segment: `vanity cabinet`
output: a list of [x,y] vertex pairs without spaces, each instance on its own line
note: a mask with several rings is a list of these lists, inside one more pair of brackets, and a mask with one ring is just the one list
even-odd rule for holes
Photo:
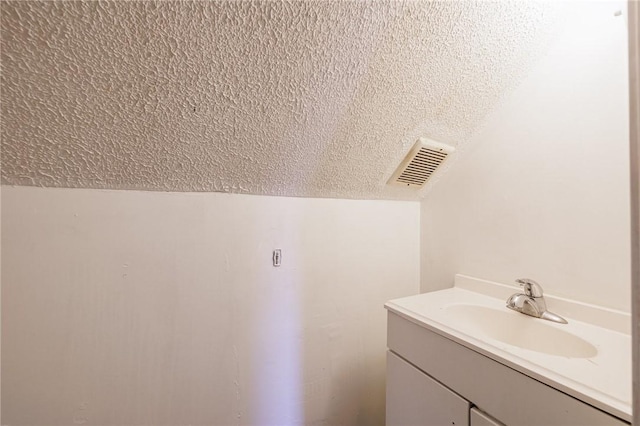
[[596,408],[525,375],[492,359],[394,313],[388,311],[387,393],[387,425],[463,425],[484,426],[488,425],[557,426],[628,426],[629,424]]

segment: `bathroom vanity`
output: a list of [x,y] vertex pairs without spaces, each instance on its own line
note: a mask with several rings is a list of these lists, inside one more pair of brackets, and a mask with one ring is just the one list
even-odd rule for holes
[[505,300],[516,288],[457,275],[455,288],[390,301],[385,306],[388,312],[387,393],[387,425],[601,425],[623,426],[631,423],[631,339],[628,329],[631,319],[623,313],[548,296],[549,307],[566,317],[569,324],[558,324],[531,317],[506,309]]

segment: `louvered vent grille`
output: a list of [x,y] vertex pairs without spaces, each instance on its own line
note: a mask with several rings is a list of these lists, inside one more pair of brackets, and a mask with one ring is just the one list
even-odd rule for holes
[[421,187],[425,185],[428,180],[454,149],[449,146],[423,138],[421,138],[412,149],[403,162],[393,175],[389,183],[407,186]]

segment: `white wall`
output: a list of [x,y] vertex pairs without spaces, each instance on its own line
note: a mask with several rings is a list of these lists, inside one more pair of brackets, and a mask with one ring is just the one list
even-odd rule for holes
[[[382,304],[389,299],[419,292],[419,203],[402,202],[301,199],[215,194],[190,194],[2,187],[2,424],[97,425],[365,424],[381,424],[384,420],[384,374],[386,316]],[[277,269],[271,265],[271,252],[275,247],[283,249],[283,265]]]
[[[485,127],[471,140],[454,165],[422,203],[422,292],[451,286],[454,273],[461,273],[505,283],[524,276],[535,279],[550,293],[628,311],[630,290],[629,216],[628,89],[626,8],[624,2],[572,3],[567,17],[568,27],[533,71],[490,117]],[[623,10],[622,16],[613,16],[616,10]]]

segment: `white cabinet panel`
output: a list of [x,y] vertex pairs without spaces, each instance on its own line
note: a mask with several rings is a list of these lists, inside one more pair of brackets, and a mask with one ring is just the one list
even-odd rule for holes
[[474,407],[471,409],[470,416],[470,426],[506,426]]
[[393,353],[387,351],[387,402],[386,425],[391,426],[408,425],[412,426],[465,426],[469,424],[469,415],[470,403]]

